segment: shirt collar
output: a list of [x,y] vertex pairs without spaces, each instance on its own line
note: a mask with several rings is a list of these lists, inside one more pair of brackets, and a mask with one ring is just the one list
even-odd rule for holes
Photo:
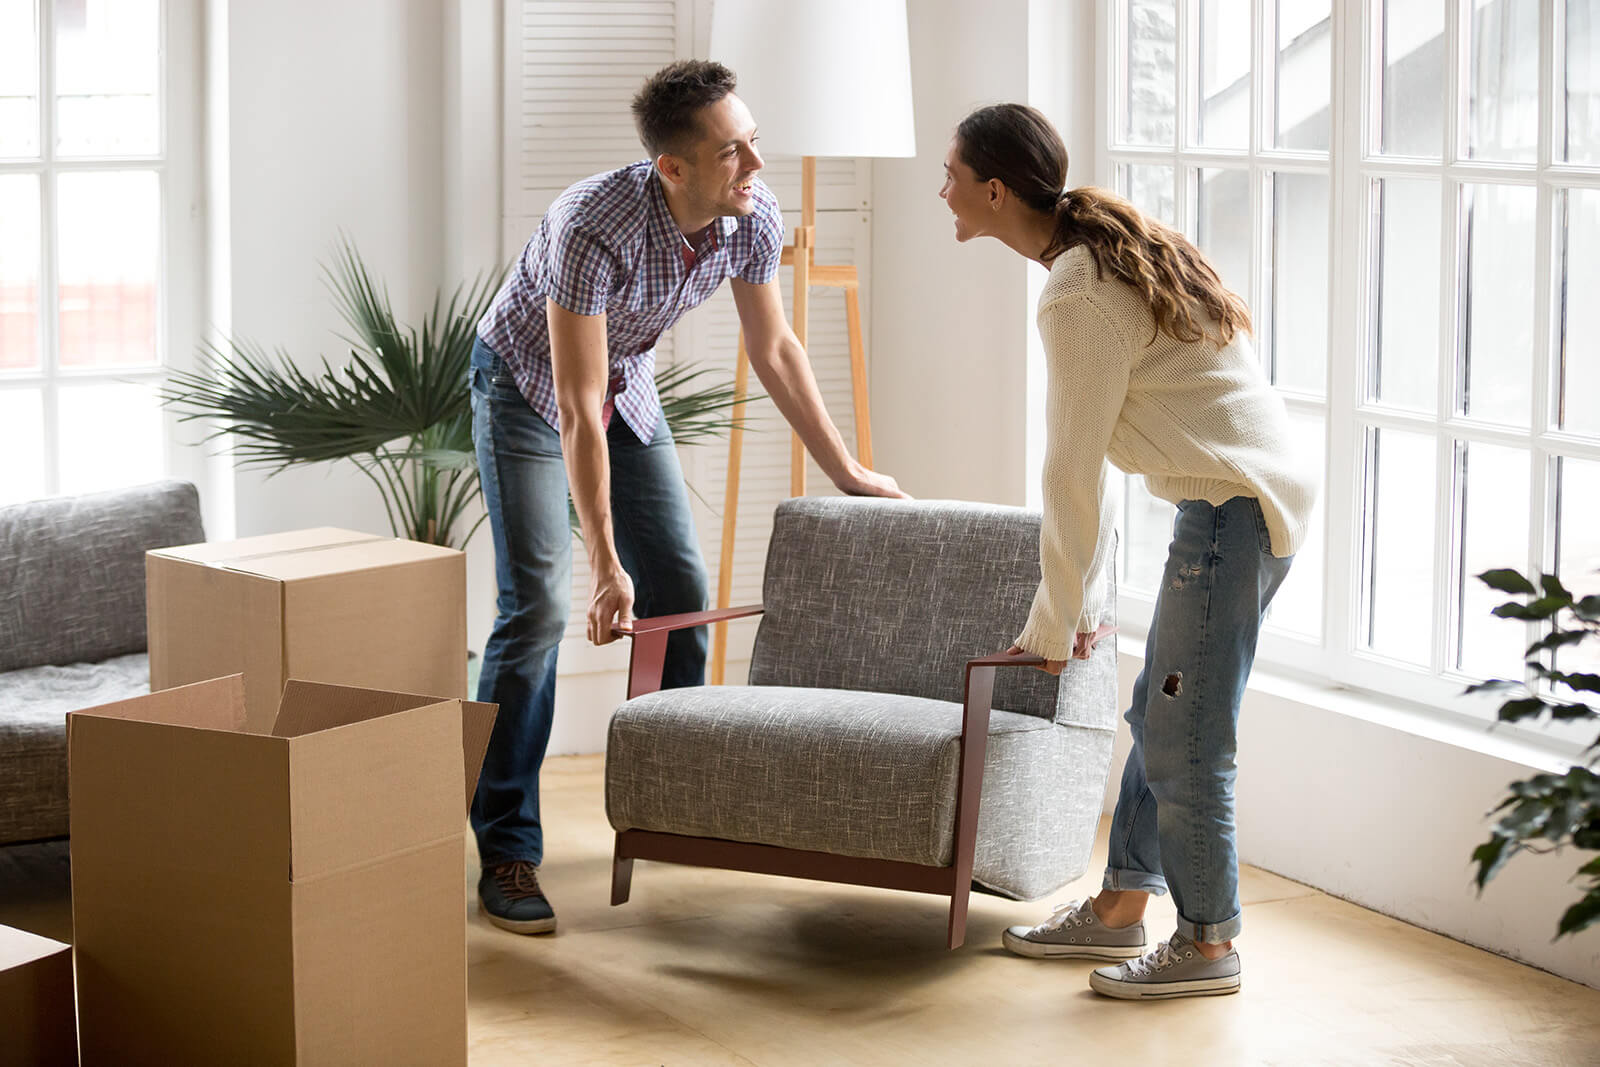
[[[649,179],[647,183],[649,207],[648,233],[653,244],[665,249],[679,250],[685,246],[685,239],[672,216],[666,200],[661,178],[652,161],[649,165]],[[713,220],[710,232],[717,238],[716,245],[710,251],[725,244],[738,228],[738,219],[733,216],[720,216]]]

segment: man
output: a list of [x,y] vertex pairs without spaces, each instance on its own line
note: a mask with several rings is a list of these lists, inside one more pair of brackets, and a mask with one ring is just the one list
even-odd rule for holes
[[[844,493],[903,497],[893,478],[867,470],[850,457],[825,408],[805,352],[787,323],[776,277],[785,232],[778,203],[756,176],[763,166],[754,119],[736,95],[734,74],[718,63],[682,60],[652,75],[631,103],[637,130],[652,158],[579,182],[554,202],[479,326],[472,371],[473,426],[481,480],[496,553],[499,613],[485,652],[477,699],[498,703],[500,710],[471,811],[482,867],[480,908],[495,925],[524,934],[551,932],[556,918],[536,878],[543,847],[538,801],[538,775],[550,733],[559,642],[565,630],[571,575],[568,487],[581,523],[591,576],[586,636],[597,645],[613,641],[613,627],[643,617],[705,609],[706,575],[674,446],[653,384],[654,344],[678,319],[729,279],[752,365],[765,389],[827,475]],[[707,636],[703,627],[670,636],[662,679],[665,688],[703,684]]]

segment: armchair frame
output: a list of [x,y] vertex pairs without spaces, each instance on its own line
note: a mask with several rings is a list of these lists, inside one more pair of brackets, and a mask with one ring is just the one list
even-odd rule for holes
[[[947,943],[952,950],[963,945],[971,886],[983,773],[996,672],[1005,667],[1043,667],[1042,657],[1000,653],[973,659],[967,663],[954,818],[955,839],[951,866],[933,866],[883,859],[846,856],[753,843],[632,829],[617,832],[613,859],[611,903],[617,906],[629,900],[633,861],[639,859],[929,893],[950,897]],[[631,627],[614,629],[614,634],[632,637],[628,699],[659,691],[667,637],[672,631],[760,614],[764,608],[755,605],[638,620]]]

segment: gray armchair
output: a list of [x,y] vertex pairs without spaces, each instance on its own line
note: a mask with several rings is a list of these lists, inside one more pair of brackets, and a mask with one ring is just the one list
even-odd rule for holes
[[[797,497],[779,506],[767,558],[762,607],[640,620],[634,625],[629,697],[611,719],[606,757],[606,807],[616,838],[612,903],[627,901],[634,858],[745,870],[935,893],[951,897],[948,946],[961,945],[971,883],[1023,900],[1043,896],[1086,871],[1098,821],[1116,722],[1115,640],[1103,640],[1089,660],[1071,661],[1058,679],[1029,668],[1039,660],[1000,654],[1021,630],[1039,580],[1039,516],[1020,509],[942,502]],[[658,690],[666,637],[672,630],[762,612],[747,685]]]

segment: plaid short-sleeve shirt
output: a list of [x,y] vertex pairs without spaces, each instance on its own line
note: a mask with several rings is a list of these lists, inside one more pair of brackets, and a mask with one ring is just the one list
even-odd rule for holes
[[728,276],[763,285],[777,275],[785,229],[776,196],[758,179],[754,184],[754,210],[747,217],[718,217],[692,249],[671,216],[654,164],[647,160],[573,184],[552,204],[477,328],[478,336],[504,360],[525,400],[552,426],[559,430],[545,298],[578,315],[607,314],[608,378],[617,384],[608,398],[642,442],[650,442],[662,413],[654,382],[654,345],[683,314],[707,300]]

